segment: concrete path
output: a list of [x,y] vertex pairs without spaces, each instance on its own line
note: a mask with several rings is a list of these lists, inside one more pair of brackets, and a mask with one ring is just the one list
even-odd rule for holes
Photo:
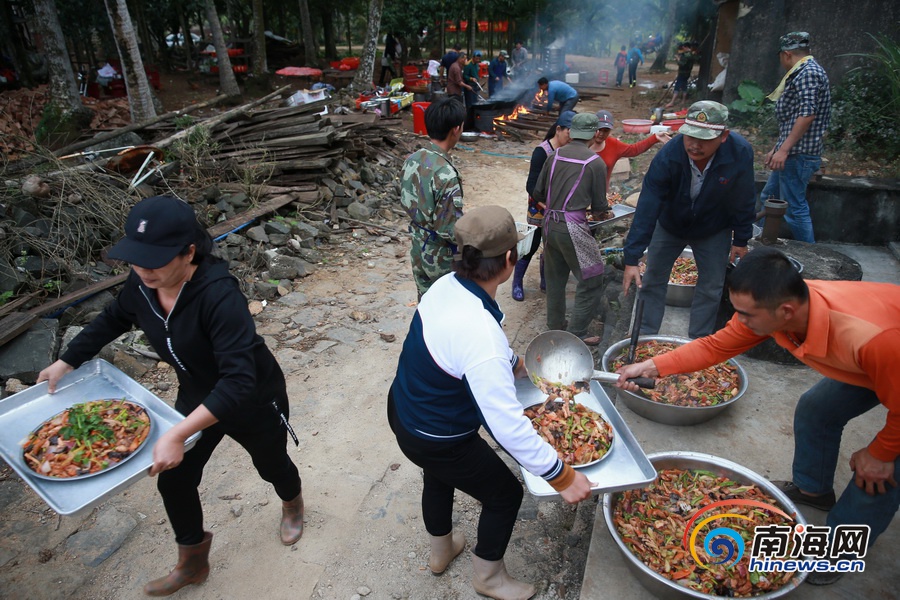
[[[786,366],[742,357],[738,359],[747,371],[750,384],[748,392],[732,409],[707,423],[691,427],[672,427],[648,421],[619,404],[618,409],[647,454],[663,451],[682,450],[702,452],[722,457],[742,465],[770,479],[790,479],[793,450],[792,420],[794,407],[800,395],[822,377],[806,366]],[[895,520],[866,557],[865,573],[848,575],[830,587],[819,587],[803,584],[789,596],[797,600],[821,600],[861,598],[879,599],[900,598],[900,575],[894,550],[900,543],[900,525]],[[631,572],[609,533],[600,503],[597,510],[580,598],[584,600],[610,599],[623,600],[642,600],[652,597]],[[856,450],[868,444],[873,436],[884,424],[886,409],[878,408],[850,423],[845,431],[836,482],[838,491],[850,480],[849,457]],[[900,263],[886,248],[829,244],[829,248],[845,253],[862,264],[864,280],[900,283]],[[688,309],[668,307],[660,334],[685,336],[687,329]],[[826,513],[806,507],[801,511],[810,523],[824,524]]]

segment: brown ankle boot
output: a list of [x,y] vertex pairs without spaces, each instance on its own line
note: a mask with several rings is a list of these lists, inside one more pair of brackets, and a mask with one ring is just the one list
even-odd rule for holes
[[282,544],[289,546],[297,542],[301,537],[303,532],[304,506],[301,492],[291,501],[283,502],[282,517],[280,528],[280,536]]
[[462,552],[465,546],[466,542],[464,535],[460,532],[454,531],[443,536],[431,536],[431,549],[429,561],[429,567],[433,574],[437,575],[442,574],[453,559]]
[[167,596],[188,585],[202,583],[207,579],[209,572],[209,564],[208,560],[213,534],[205,531],[203,540],[199,544],[189,545],[178,545],[178,561],[175,567],[167,576],[151,581],[144,586],[144,594],[151,596]]
[[474,576],[472,580],[472,584],[476,592],[480,594],[496,600],[527,600],[535,595],[536,591],[533,585],[519,581],[511,577],[506,570],[504,560],[488,561],[472,554]]

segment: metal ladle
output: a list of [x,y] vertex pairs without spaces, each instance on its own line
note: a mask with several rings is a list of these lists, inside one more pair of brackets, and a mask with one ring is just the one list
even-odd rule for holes
[[[575,335],[565,331],[553,330],[538,335],[528,345],[525,355],[525,366],[530,379],[534,382],[540,379],[568,386],[580,382],[595,380],[605,383],[614,383],[618,381],[619,374],[595,370],[593,357],[587,345]],[[627,379],[640,387],[650,389],[655,388],[655,380],[651,378],[640,377]]]

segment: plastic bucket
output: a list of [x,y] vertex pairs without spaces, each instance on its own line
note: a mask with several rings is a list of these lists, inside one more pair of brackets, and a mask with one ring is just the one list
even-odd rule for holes
[[430,106],[430,102],[412,102],[413,122],[413,127],[414,133],[422,135],[427,135],[427,131],[425,123],[425,110]]

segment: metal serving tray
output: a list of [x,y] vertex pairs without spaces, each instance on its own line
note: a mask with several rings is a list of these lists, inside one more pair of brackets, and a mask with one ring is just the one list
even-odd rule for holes
[[[161,436],[184,417],[172,407],[108,362],[100,358],[87,362],[61,379],[54,394],[50,395],[47,390],[47,383],[43,382],[0,401],[0,455],[10,466],[53,510],[62,515],[74,515],[88,510],[147,476],[152,462],[152,448]],[[38,425],[76,403],[107,398],[122,398],[135,401],[146,408],[154,425],[146,441],[129,460],[93,477],[70,480],[49,480],[33,476],[34,472],[25,464],[20,444]],[[192,448],[200,436],[199,432],[189,437],[185,444],[185,450]]]
[[[574,400],[599,413],[611,424],[615,433],[615,437],[608,457],[592,466],[577,469],[591,481],[597,485],[592,488],[592,495],[643,487],[656,478],[657,472],[638,443],[611,401],[598,382],[592,380],[589,393],[578,394]],[[553,499],[560,498],[560,494],[556,491],[543,479],[520,467],[526,486],[531,494],[541,499]],[[525,377],[515,381],[517,398],[524,408],[544,401],[547,397]]]
[[611,207],[614,217],[601,221],[588,221],[590,230],[596,228],[602,225],[613,223],[633,214],[636,210],[636,208],[621,204],[616,204]]

